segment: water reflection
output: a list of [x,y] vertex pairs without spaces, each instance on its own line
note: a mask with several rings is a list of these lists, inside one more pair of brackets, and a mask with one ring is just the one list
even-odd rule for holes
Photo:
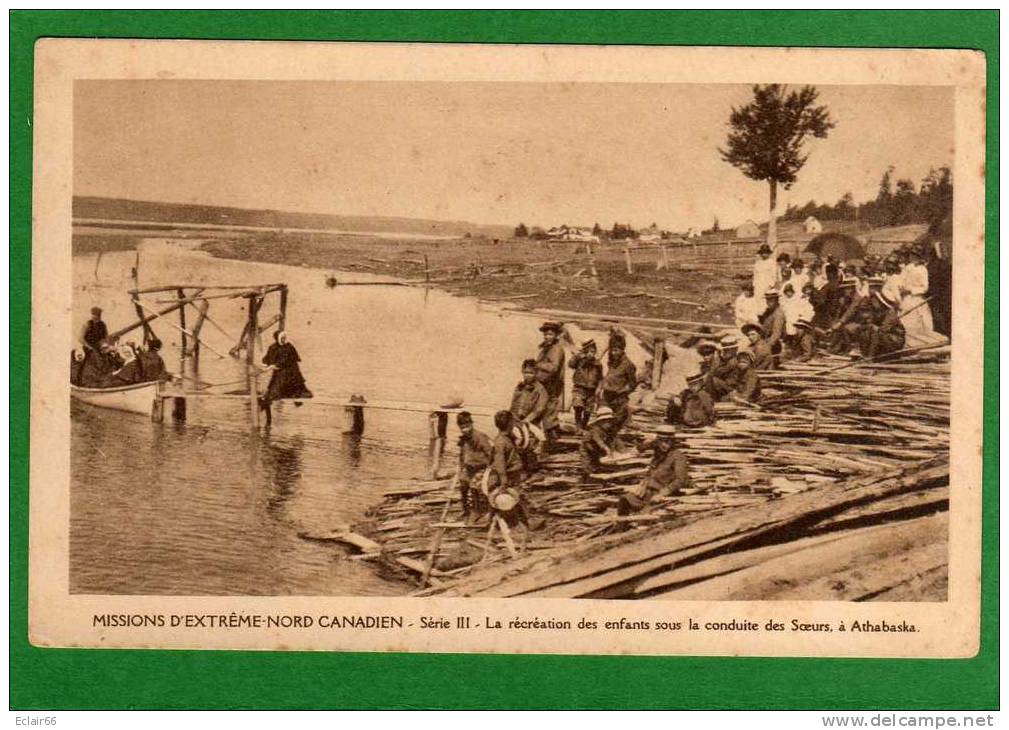
[[[402,588],[380,579],[365,562],[346,560],[339,547],[298,538],[299,533],[328,530],[356,521],[388,488],[426,475],[428,434],[426,413],[369,410],[364,436],[348,435],[344,410],[310,403],[296,410],[288,402],[276,406],[272,427],[258,436],[250,433],[247,406],[242,400],[191,399],[186,424],[153,424],[147,418],[76,405],[72,408],[70,590],[79,593],[175,594],[356,595],[400,593]],[[474,302],[431,290],[376,286],[326,288],[324,272],[144,251],[140,265],[141,286],[172,282],[243,284],[284,281],[290,285],[288,328],[297,340],[308,385],[320,398],[362,393],[371,399],[441,402],[450,393],[462,393],[471,404],[507,404],[514,383],[516,363],[535,352],[540,336],[532,321],[509,319],[481,310]],[[99,288],[75,286],[74,312],[83,321],[93,303],[102,305],[111,330],[133,320],[133,309],[127,297],[133,253],[105,254],[98,265]],[[204,349],[198,377],[216,383],[242,381],[241,364]],[[222,330],[237,337],[244,321],[238,307],[215,301],[210,314]],[[74,259],[75,283],[93,285],[96,262],[94,256]],[[163,325],[156,330],[166,346],[165,361],[177,367],[178,333]],[[233,343],[218,329],[204,327],[203,334],[214,348],[226,353]],[[477,417],[479,428],[491,430],[489,420]]]

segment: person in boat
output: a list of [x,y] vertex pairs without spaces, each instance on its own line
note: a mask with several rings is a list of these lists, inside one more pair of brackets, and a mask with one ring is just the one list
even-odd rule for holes
[[83,349],[75,349],[71,351],[70,372],[70,383],[76,386],[80,386],[86,357],[85,353]]
[[536,378],[543,385],[548,397],[542,420],[542,427],[548,443],[556,439],[559,435],[558,415],[564,390],[565,354],[563,347],[558,340],[562,330],[562,325],[555,322],[544,322],[539,329],[543,335],[543,340],[539,348],[536,359]]
[[97,352],[100,352],[101,343],[108,338],[108,330],[106,324],[102,319],[102,309],[96,306],[91,308],[91,316],[84,328],[81,339],[86,349]]
[[261,399],[261,406],[265,408],[273,401],[286,398],[299,399],[313,397],[299,368],[300,357],[294,345],[289,342],[286,332],[278,329],[274,334],[274,342],[269,347],[262,361],[272,372],[266,392]]
[[596,357],[597,347],[595,341],[591,339],[583,344],[580,352],[571,359],[569,366],[574,371],[573,375],[572,404],[576,424],[579,429],[586,429],[594,408],[595,393],[603,377],[603,366]]
[[475,428],[472,416],[468,411],[461,411],[456,418],[460,433],[459,443],[459,463],[457,480],[460,492],[463,517],[468,518],[472,515],[477,515],[484,511],[479,503],[479,490],[473,488],[473,481],[482,477],[485,470],[490,466],[492,453],[492,442],[488,436]]
[[689,472],[689,461],[685,453],[677,447],[675,439],[676,428],[669,424],[656,427],[657,437],[653,446],[653,454],[646,476],[638,484],[628,487],[618,502],[617,511],[618,515],[625,516],[643,511],[658,494],[671,496],[681,494],[692,487],[692,482]]
[[861,353],[864,358],[870,359],[894,353],[904,348],[906,341],[906,335],[904,326],[901,320],[900,303],[888,299],[882,291],[874,293],[874,301],[875,315],[873,321],[864,325],[860,330],[857,337]]
[[774,358],[769,346],[764,338],[763,329],[758,325],[749,324],[743,326],[742,332],[749,342],[749,352],[752,356],[753,360],[753,368],[756,370],[769,370],[774,368]]
[[610,335],[606,374],[598,387],[598,394],[603,404],[611,409],[614,416],[611,429],[614,434],[618,434],[630,418],[629,401],[630,396],[637,386],[637,374],[636,367],[626,355],[626,338],[617,331]]
[[547,408],[549,397],[544,387],[537,377],[538,370],[536,360],[528,359],[522,362],[522,379],[516,386],[511,400],[510,412],[515,419],[540,426]]
[[587,477],[598,470],[601,457],[612,453],[615,434],[611,430],[614,415],[612,410],[607,406],[601,406],[589,421],[579,446],[579,451],[582,477]]
[[139,356],[140,361],[143,371],[143,377],[145,381],[166,381],[171,380],[171,375],[167,372],[164,361],[159,353],[162,346],[160,339],[153,337],[148,341],[146,349],[140,351]]
[[135,349],[129,345],[122,345],[117,352],[122,362],[122,366],[112,372],[105,380],[104,387],[118,387],[135,384],[144,381],[140,362],[138,361]]
[[113,363],[111,355],[107,351],[112,345],[107,342],[99,343],[98,348],[93,350],[82,345],[81,352],[85,355],[79,373],[77,386],[89,388],[98,388],[103,386],[105,379],[119,366]]
[[706,374],[698,372],[685,379],[688,387],[678,395],[671,398],[667,406],[666,415],[666,422],[671,425],[680,425],[693,428],[714,424],[715,418],[714,400],[705,388]]
[[751,351],[741,352],[737,357],[735,364],[737,372],[733,391],[729,394],[732,399],[753,403],[759,400],[761,392],[761,382],[754,366],[755,358]]

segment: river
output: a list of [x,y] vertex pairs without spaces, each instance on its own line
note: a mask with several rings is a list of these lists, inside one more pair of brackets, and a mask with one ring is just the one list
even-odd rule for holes
[[[358,520],[384,491],[426,474],[428,420],[424,413],[368,410],[366,435],[359,439],[343,434],[345,416],[342,409],[316,404],[279,404],[270,431],[251,434],[246,407],[240,400],[191,399],[186,424],[154,424],[147,418],[73,403],[71,449],[70,589],[73,593],[204,595],[401,595],[404,586],[384,580],[366,562],[350,560],[338,546],[299,538],[299,532],[329,529]],[[325,286],[327,271],[217,259],[179,246],[156,242],[140,245],[140,286],[174,284],[259,284],[285,282],[290,288],[287,331],[300,353],[307,384],[321,398],[362,392],[367,398],[441,402],[456,393],[472,403],[507,406],[523,358],[534,354],[540,337],[535,320],[493,312],[475,301],[432,290],[393,286]],[[134,251],[74,257],[74,324],[82,328],[91,306],[100,305],[111,331],[137,319],[127,295]],[[242,300],[214,300],[209,315],[230,337],[210,325],[201,334],[209,346],[227,354],[245,322]],[[242,365],[228,357],[220,358],[204,346],[198,376],[215,384],[242,380]],[[169,370],[179,373],[179,334],[166,319],[154,323]],[[489,418],[477,417],[477,426],[492,434]],[[261,318],[275,312],[276,302],[265,307]],[[457,430],[450,428],[450,459]]]

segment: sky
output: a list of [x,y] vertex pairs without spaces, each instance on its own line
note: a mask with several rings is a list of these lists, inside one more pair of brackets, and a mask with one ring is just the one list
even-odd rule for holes
[[[749,85],[684,84],[190,81],[76,81],[74,104],[74,194],[335,214],[397,216],[515,225],[611,225],[618,222],[682,231],[691,226],[708,228],[716,216],[724,227],[767,218],[768,185],[748,178],[720,158],[732,107],[744,104],[753,96]],[[874,198],[882,172],[893,164],[896,177],[920,181],[932,167],[953,165],[953,93],[950,87],[820,86],[820,98],[837,124],[826,139],[808,143],[809,159],[791,190],[780,194],[779,211],[788,203],[835,202],[849,190],[858,202]]]

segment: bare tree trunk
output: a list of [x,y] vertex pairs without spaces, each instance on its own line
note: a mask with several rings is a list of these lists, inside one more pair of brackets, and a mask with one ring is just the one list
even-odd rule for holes
[[769,179],[770,191],[769,218],[768,224],[767,243],[772,249],[776,249],[777,239],[777,234],[776,225],[777,213],[776,209],[777,201],[777,181],[773,179]]

